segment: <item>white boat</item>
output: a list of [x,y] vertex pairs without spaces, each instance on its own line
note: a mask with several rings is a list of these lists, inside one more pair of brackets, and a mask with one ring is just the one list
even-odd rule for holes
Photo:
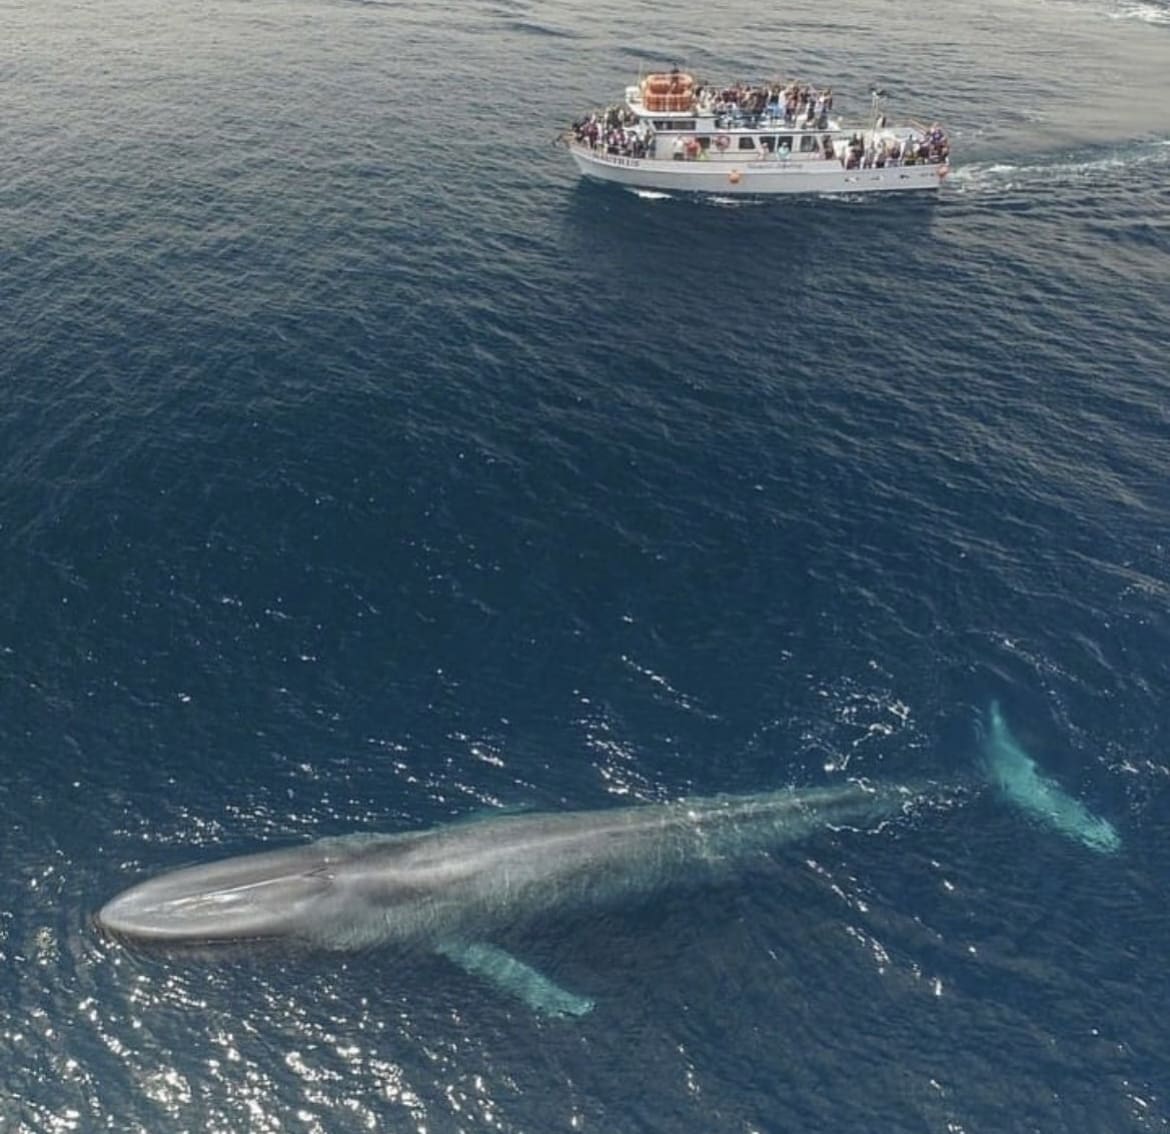
[[940,126],[910,122],[892,125],[885,112],[885,91],[874,91],[870,118],[859,126],[847,125],[833,115],[833,91],[795,82],[713,87],[677,69],[649,75],[626,89],[624,101],[575,121],[561,138],[584,176],[643,190],[726,195],[847,194],[892,191],[936,191],[949,172],[949,141]]

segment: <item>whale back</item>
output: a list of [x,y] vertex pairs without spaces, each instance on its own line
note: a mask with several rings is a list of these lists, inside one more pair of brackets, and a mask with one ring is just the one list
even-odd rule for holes
[[579,812],[510,814],[403,834],[358,834],[181,869],[138,884],[112,900],[97,915],[98,924],[114,935],[150,942],[215,942],[283,937],[331,948],[356,948],[389,941],[436,943],[457,938],[477,938],[500,926],[553,911],[586,908],[722,875],[752,855],[804,838],[819,828],[880,822],[915,802],[905,791],[851,783],[832,787],[683,800],[671,803]]

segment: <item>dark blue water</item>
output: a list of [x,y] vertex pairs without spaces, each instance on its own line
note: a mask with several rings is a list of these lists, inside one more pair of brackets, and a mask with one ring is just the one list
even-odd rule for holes
[[[1169,1125],[1170,873],[1170,585],[1170,110],[1165,103],[1170,14],[1163,4],[952,2],[927,18],[921,5],[823,4],[794,20],[750,5],[653,9],[503,1],[463,6],[260,0],[82,5],[11,2],[0,60],[0,376],[0,1129],[26,1131],[1146,1131]],[[401,831],[509,807],[586,808],[791,784],[968,778],[977,764],[979,719],[994,699],[1043,768],[1121,832],[1122,851],[1106,857],[1034,824],[989,793],[874,833],[833,832],[756,864],[737,884],[549,922],[504,943],[598,1005],[581,1021],[543,1020],[438,958],[382,952],[191,963],[129,952],[92,932],[91,912],[129,882],[170,866],[352,830]],[[679,60],[712,77],[796,74],[831,84],[856,109],[876,80],[903,110],[944,121],[955,143],[955,173],[939,199],[701,204],[579,184],[555,131],[650,67]]]

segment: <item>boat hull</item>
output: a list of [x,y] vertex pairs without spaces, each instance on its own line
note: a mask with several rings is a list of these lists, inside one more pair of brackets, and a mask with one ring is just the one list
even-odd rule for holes
[[920,164],[846,170],[836,160],[750,160],[740,163],[723,157],[706,161],[679,161],[617,156],[572,143],[568,148],[581,174],[593,179],[646,190],[728,196],[857,194],[861,193],[903,191],[936,192],[948,173],[946,164]]

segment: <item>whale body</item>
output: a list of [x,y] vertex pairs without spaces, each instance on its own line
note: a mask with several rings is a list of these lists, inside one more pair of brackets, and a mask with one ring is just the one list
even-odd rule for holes
[[[415,832],[350,835],[183,868],[143,881],[113,898],[95,915],[98,926],[114,937],[143,944],[198,945],[278,939],[326,949],[356,949],[389,942],[427,947],[518,997],[540,1014],[581,1015],[593,1004],[491,943],[493,932],[563,911],[592,908],[730,873],[752,857],[828,828],[872,827],[915,808],[948,802],[956,791],[935,787],[925,790],[852,782],[834,786],[696,799],[593,811],[499,815]],[[1016,744],[996,706],[992,706],[983,749],[990,779],[1011,802],[1096,851],[1115,851],[1119,841],[1112,827],[1037,772],[1034,761]]]
[[118,895],[97,912],[96,924],[111,935],[131,942],[178,945],[281,939],[327,949],[354,949],[385,943],[424,945],[504,987],[544,1014],[581,1014],[592,1002],[562,990],[541,974],[488,942],[493,931],[560,910],[585,909],[724,874],[742,865],[745,858],[805,837],[818,829],[880,823],[925,799],[903,788],[849,783],[839,786],[698,799],[594,811],[496,815],[417,832],[351,835],[184,868],[146,880]]
[[716,872],[747,855],[806,837],[813,829],[886,818],[914,800],[905,790],[851,783],[837,787],[673,802],[594,811],[495,816],[404,834],[357,834],[180,869],[143,882],[117,896],[97,913],[98,924],[118,936],[156,942],[209,942],[278,936],[297,938],[325,947],[354,948],[387,941],[439,941],[553,909],[598,905],[626,895],[655,891],[685,881],[698,868]]

